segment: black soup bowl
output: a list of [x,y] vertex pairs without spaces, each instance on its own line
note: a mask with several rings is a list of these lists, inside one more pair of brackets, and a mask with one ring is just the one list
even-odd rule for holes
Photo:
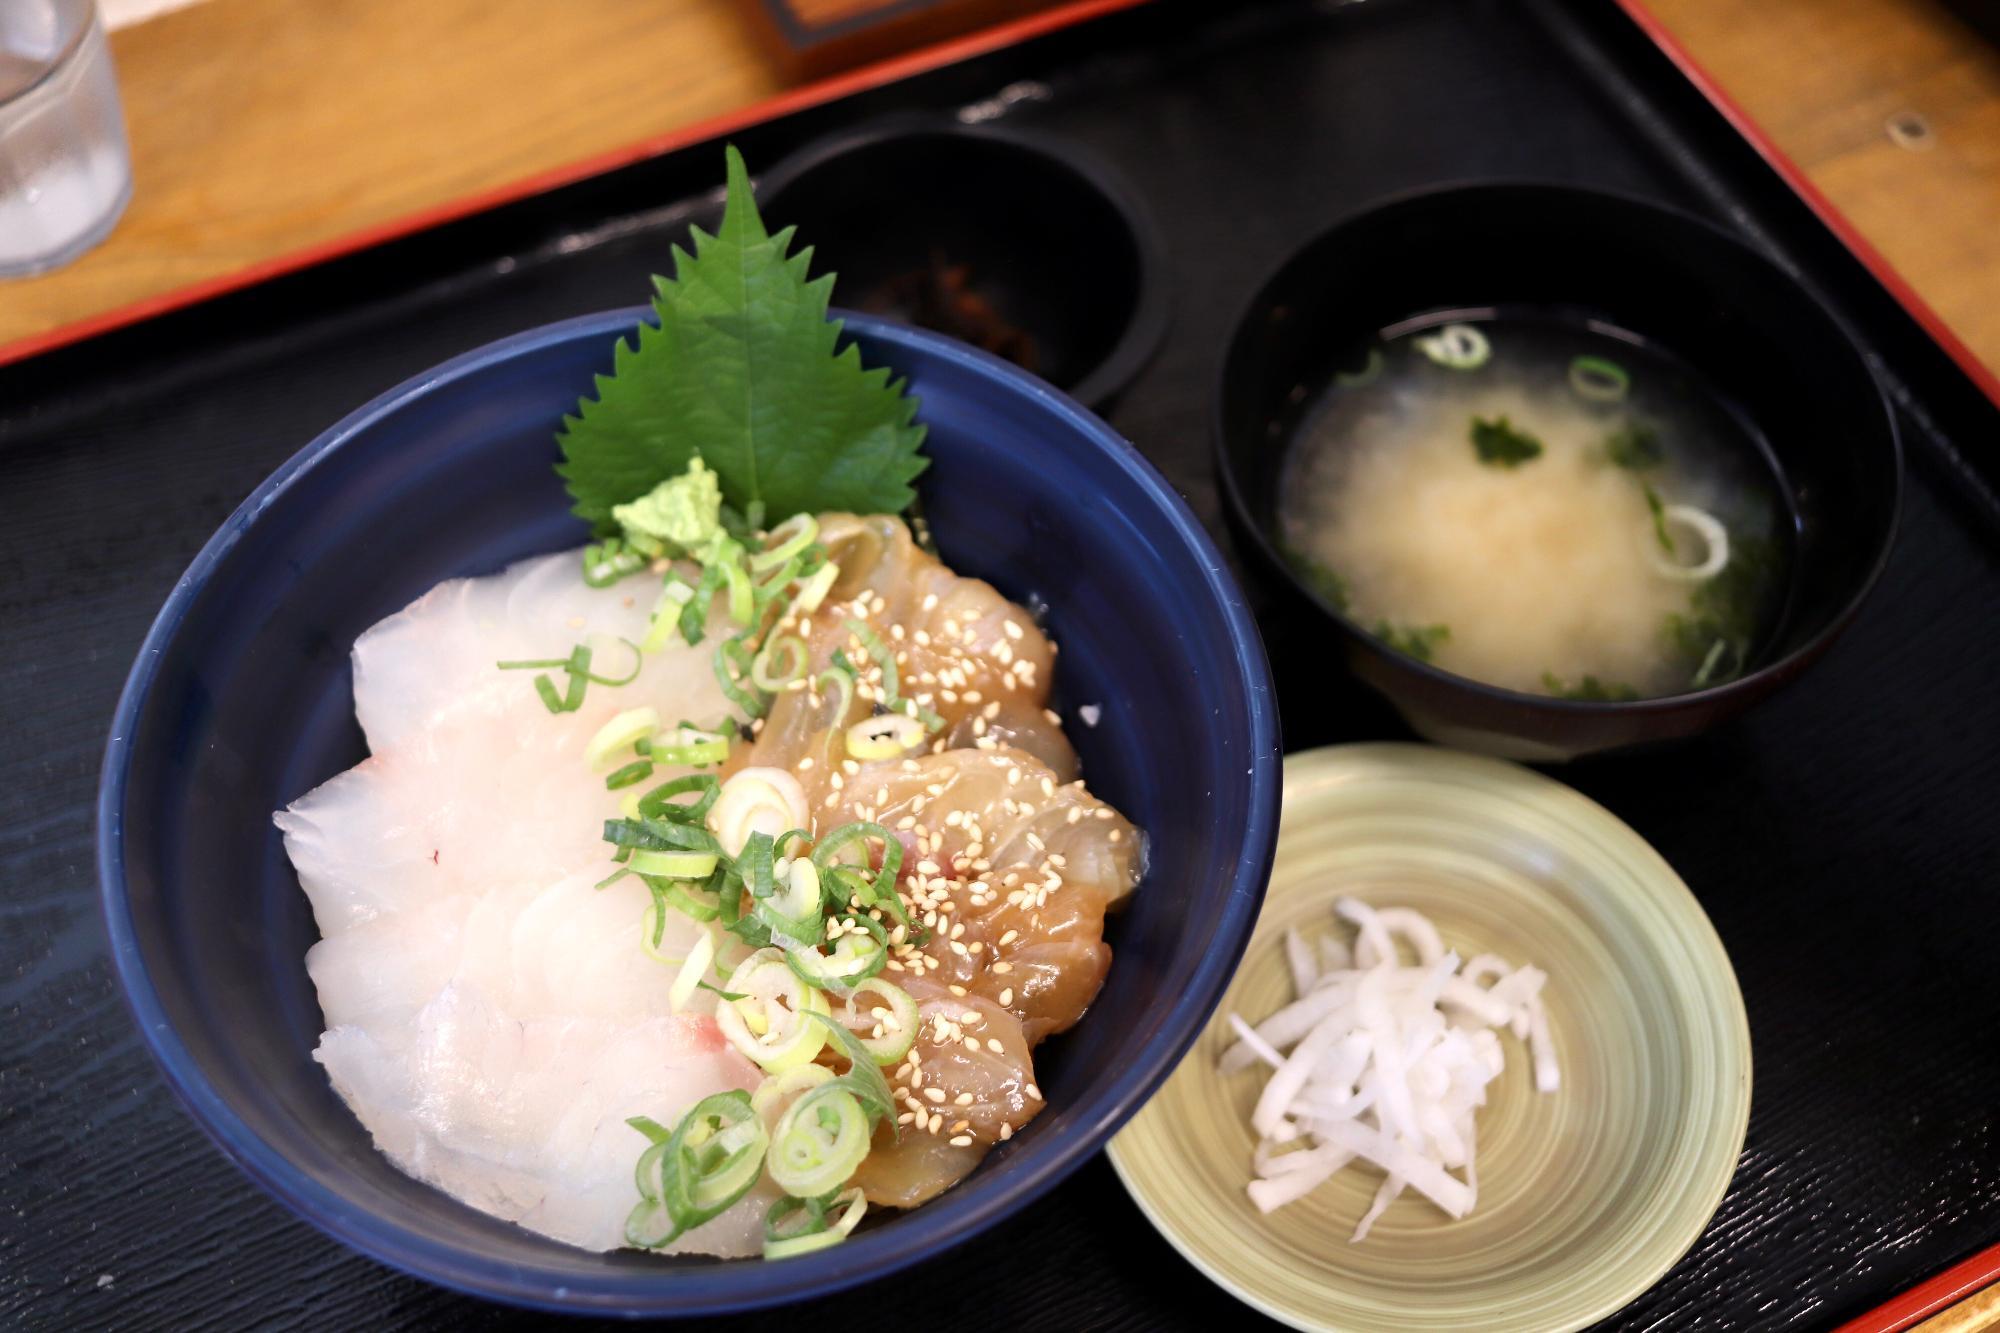
[[[1353,674],[1391,700],[1415,730],[1435,741],[1512,758],[1554,760],[1684,738],[1730,717],[1803,672],[1848,624],[1886,561],[1897,525],[1902,459],[1894,418],[1870,367],[1838,320],[1770,259],[1708,222],[1636,199],[1568,187],[1522,183],[1452,187],[1403,197],[1350,216],[1296,253],[1262,287],[1239,320],[1225,359],[1215,421],[1216,463],[1237,540],[1283,592],[1285,614],[1324,614]],[[1456,675],[1392,649],[1317,594],[1284,560],[1276,535],[1284,456],[1304,415],[1332,382],[1338,358],[1374,332],[1431,313],[1496,309],[1596,320],[1638,335],[1684,363],[1766,440],[1795,520],[1788,601],[1780,623],[1737,679],[1692,692],[1623,702],[1578,701],[1517,692]]]

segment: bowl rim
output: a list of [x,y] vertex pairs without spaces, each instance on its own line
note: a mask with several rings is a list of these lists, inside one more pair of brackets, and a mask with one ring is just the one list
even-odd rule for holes
[[1137,292],[1131,316],[1112,347],[1071,388],[1058,391],[1092,408],[1103,404],[1128,385],[1154,356],[1171,320],[1172,293],[1166,279],[1166,243],[1155,219],[1129,180],[1111,164],[1080,145],[1048,133],[985,122],[967,122],[932,113],[907,111],[887,114],[815,139],[787,154],[756,179],[759,209],[774,207],[795,180],[847,154],[898,140],[943,138],[999,145],[1045,160],[1103,198],[1129,233],[1137,263]]
[[[1768,252],[1715,222],[1674,205],[1626,191],[1536,178],[1476,178],[1429,185],[1386,195],[1344,213],[1287,252],[1269,268],[1234,316],[1222,351],[1209,413],[1212,465],[1220,480],[1225,503],[1259,561],[1275,571],[1352,642],[1392,669],[1407,671],[1435,687],[1471,694],[1487,702],[1574,718],[1667,714],[1747,704],[1791,678],[1819,656],[1847,629],[1886,568],[1901,530],[1906,461],[1898,417],[1876,369],[1850,325],[1807,284],[1778,265]],[[1225,390],[1244,334],[1256,311],[1267,306],[1294,264],[1344,230],[1379,213],[1425,204],[1445,196],[1538,192],[1546,197],[1591,200],[1657,214],[1703,233],[1788,283],[1820,314],[1866,375],[1888,444],[1888,520],[1868,568],[1836,612],[1806,642],[1730,681],[1678,693],[1616,701],[1568,699],[1506,688],[1455,673],[1390,648],[1341,611],[1331,606],[1290,567],[1253,511],[1231,456],[1229,427],[1225,419]]]
[[122,991],[166,1081],[199,1127],[230,1160],[296,1215],[378,1263],[463,1293],[534,1309],[632,1316],[714,1314],[765,1307],[856,1286],[958,1245],[1038,1197],[1084,1164],[1162,1083],[1197,1037],[1236,967],[1257,913],[1276,846],[1282,749],[1267,659],[1253,619],[1214,542],[1170,484],[1131,444],[1082,406],[997,357],[926,331],[837,310],[847,333],[927,351],[1004,392],[1029,398],[1103,450],[1151,501],[1205,570],[1205,589],[1230,630],[1233,663],[1244,694],[1253,763],[1242,844],[1219,921],[1188,985],[1169,1005],[1163,1041],[1077,1109],[1091,1117],[1066,1138],[1047,1142],[1038,1166],[986,1191],[956,1191],[926,1206],[927,1228],[884,1228],[829,1250],[770,1266],[760,1261],[723,1261],[673,1269],[646,1267],[589,1275],[482,1258],[345,1201],[254,1131],[210,1084],[172,1026],[143,958],[127,893],[122,817],[133,758],[132,736],[169,649],[200,592],[266,507],[307,473],[373,425],[440,387],[537,349],[585,337],[611,339],[629,332],[647,313],[646,307],[627,307],[548,324],[483,345],[403,381],[341,419],[281,465],[243,501],[197,554],[150,627],[121,694],[106,746],[97,807],[96,849],[102,910]]

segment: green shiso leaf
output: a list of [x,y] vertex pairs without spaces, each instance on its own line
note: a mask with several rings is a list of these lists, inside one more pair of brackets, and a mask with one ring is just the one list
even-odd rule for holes
[[1492,466],[1511,468],[1542,455],[1543,445],[1537,438],[1513,427],[1504,414],[1493,420],[1475,417],[1470,427],[1470,438],[1480,462]]
[[725,499],[736,509],[779,516],[826,510],[897,514],[915,498],[911,483],[927,464],[919,452],[926,430],[914,420],[918,404],[884,368],[864,369],[857,346],[837,349],[842,325],[827,318],[833,275],[809,279],[810,248],[789,255],[792,228],[770,237],[757,211],[744,162],[734,146],[727,148],[728,184],[724,218],[715,236],[694,229],[694,255],[674,247],[675,277],[655,278],[654,317],[614,347],[613,374],[596,379],[596,398],[583,400],[557,433],[565,460],[558,466],[579,516],[608,531],[614,507],[645,496],[660,482],[683,474],[697,455],[718,475]]

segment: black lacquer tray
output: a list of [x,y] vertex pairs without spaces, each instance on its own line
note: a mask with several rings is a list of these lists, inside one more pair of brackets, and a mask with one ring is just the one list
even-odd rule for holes
[[[1732,1190],[1701,1242],[1614,1324],[1626,1328],[1819,1327],[1856,1315],[2000,1236],[2000,510],[2000,415],[1621,10],[1604,0],[1367,0],[1363,3],[1151,4],[755,126],[733,136],[754,164],[890,112],[984,117],[1080,145],[1121,172],[1163,233],[1173,320],[1157,356],[1106,411],[1219,533],[1223,524],[1209,465],[1209,409],[1223,345],[1241,303],[1284,255],[1341,214],[1411,187],[1478,178],[1542,179],[1614,187],[1715,217],[1769,247],[1854,324],[1898,400],[1911,466],[1899,550],[1859,621],[1819,668],[1740,722],[1676,751],[1570,766],[1559,774],[1634,824],[1687,878],[1732,953],[1751,1018],[1757,1084],[1748,1141]],[[212,1151],[158,1078],[115,989],[98,915],[90,839],[97,768],[114,699],[151,617],[203,540],[268,471],[353,406],[447,356],[524,327],[636,300],[690,220],[713,209],[720,149],[703,143],[0,370],[0,691],[9,742],[0,753],[0,1324],[55,1328],[527,1327],[542,1321],[435,1290],[355,1256],[290,1217]],[[1122,1329],[1235,1327],[1256,1321],[1157,1239],[1101,1160],[972,1246],[820,1309],[725,1321],[724,1327],[876,1328],[886,1318],[959,1328]],[[1265,617],[1290,748],[1403,734],[1388,710],[1333,680],[1316,627]]]

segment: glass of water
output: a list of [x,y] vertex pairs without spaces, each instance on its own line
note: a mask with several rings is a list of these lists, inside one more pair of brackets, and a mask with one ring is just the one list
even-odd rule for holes
[[68,262],[103,239],[116,223],[129,198],[131,183],[129,156],[115,75],[95,0],[0,0],[0,277],[33,274]]

